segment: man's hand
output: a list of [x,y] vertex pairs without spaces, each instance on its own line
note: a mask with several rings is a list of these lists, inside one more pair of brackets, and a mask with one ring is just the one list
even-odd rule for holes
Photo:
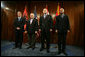
[[27,31],[23,32],[26,33],[27,33]]
[[50,29],[50,32],[52,32],[52,29]]
[[37,39],[39,36],[39,35],[37,31],[35,31],[36,37]]
[[37,31],[35,31],[35,34],[37,34]]
[[58,31],[59,30],[54,31],[57,33]]
[[41,31],[41,29],[38,30]]
[[18,30],[20,30],[20,27],[15,28]]
[[70,30],[67,31],[70,32]]

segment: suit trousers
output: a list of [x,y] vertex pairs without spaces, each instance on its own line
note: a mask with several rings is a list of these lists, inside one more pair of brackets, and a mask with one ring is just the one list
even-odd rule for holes
[[31,47],[35,47],[35,42],[36,42],[35,38],[36,38],[34,33],[29,33],[28,36],[28,41],[30,42],[28,42],[30,46]]
[[50,31],[48,31],[44,29],[45,30],[41,30],[41,48],[45,48],[45,43],[46,45],[46,49],[49,50],[50,46]]
[[66,38],[67,32],[59,32],[58,35],[58,51],[65,51],[66,45]]
[[17,30],[15,34],[16,35],[15,42],[15,47],[17,47],[21,48],[22,47],[23,37],[23,32],[19,30]]

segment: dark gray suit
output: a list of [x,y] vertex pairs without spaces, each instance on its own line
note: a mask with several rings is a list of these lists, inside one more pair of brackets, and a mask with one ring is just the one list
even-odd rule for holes
[[[15,42],[15,47],[18,47],[19,46],[20,49],[22,45],[23,37],[24,27],[25,21],[26,19],[22,17],[21,18],[19,21],[17,17],[14,21],[14,23],[15,35],[16,35]],[[20,27],[20,30],[18,30],[15,28]],[[18,45],[18,44],[19,44],[20,45]]]
[[42,16],[41,15],[40,20],[39,24],[40,22],[41,35],[41,47],[43,50],[45,41],[46,39],[46,47],[47,45],[46,49],[49,50],[50,44],[50,29],[54,28],[53,27],[53,23],[52,18],[50,15],[47,15],[44,19],[44,16]]
[[[67,30],[70,30],[70,26],[68,16],[66,15],[64,15],[62,19],[61,15],[58,16],[56,16],[56,20],[55,29],[58,30],[58,50],[60,51],[62,51],[60,50],[65,51],[66,45],[66,40]],[[62,47],[62,48],[61,49],[61,47]]]

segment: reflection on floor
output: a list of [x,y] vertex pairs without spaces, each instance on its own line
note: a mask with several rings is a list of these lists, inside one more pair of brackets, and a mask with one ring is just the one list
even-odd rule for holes
[[[17,49],[12,49],[14,46],[14,42],[5,41],[1,41],[1,56],[66,56],[62,53],[59,55],[57,54],[58,50],[58,48],[55,48],[57,44],[51,44],[50,51],[50,53],[47,53],[46,50],[41,51],[40,53],[39,49],[40,51],[40,43],[36,43],[36,47],[33,51],[30,47],[30,49],[25,49],[28,47],[27,43],[22,45],[22,49],[16,48]],[[66,49],[66,51],[69,57],[70,56],[84,56],[84,49],[79,47],[72,46],[68,46],[67,44]]]

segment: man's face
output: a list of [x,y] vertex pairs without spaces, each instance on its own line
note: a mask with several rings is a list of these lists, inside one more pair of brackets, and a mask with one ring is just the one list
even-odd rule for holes
[[34,13],[31,13],[30,16],[30,18],[34,19]]
[[43,12],[44,14],[47,13],[47,9],[43,9]]
[[21,12],[17,12],[18,17],[21,17],[22,15],[22,13]]
[[62,14],[64,13],[64,9],[62,7],[60,10],[61,15]]

